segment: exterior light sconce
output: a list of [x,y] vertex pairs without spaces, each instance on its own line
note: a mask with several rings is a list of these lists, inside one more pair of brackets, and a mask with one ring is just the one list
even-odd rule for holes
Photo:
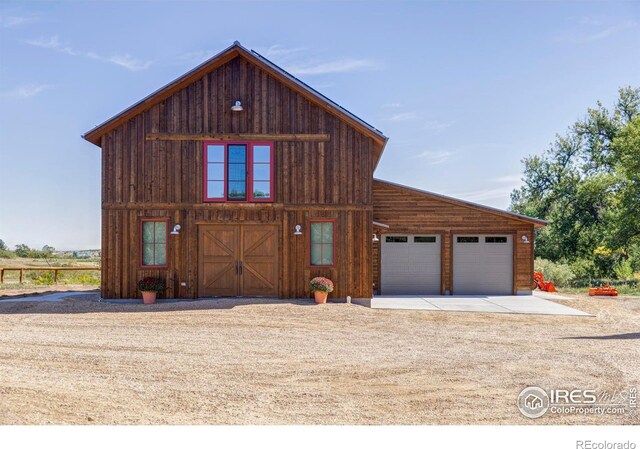
[[527,236],[522,234],[521,239],[525,244],[529,244],[530,242]]
[[378,238],[377,234],[374,233],[373,236],[372,240],[375,244],[375,242],[379,242],[379,238]]
[[293,234],[294,235],[302,235],[301,229],[301,225],[297,224],[299,225],[295,225],[295,230]]
[[172,235],[179,235],[181,229],[181,225],[177,224],[173,227],[173,230],[169,233]]
[[243,111],[243,107],[240,101],[238,99],[233,106],[231,108],[232,111],[235,112],[239,112]]

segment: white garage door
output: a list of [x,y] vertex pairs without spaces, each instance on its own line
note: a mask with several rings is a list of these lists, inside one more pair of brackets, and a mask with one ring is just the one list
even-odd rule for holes
[[441,246],[440,235],[386,235],[382,237],[381,252],[381,293],[385,295],[398,294],[440,294],[441,272]]
[[500,294],[509,295],[513,294],[513,238],[509,235],[454,235],[453,240],[453,294]]

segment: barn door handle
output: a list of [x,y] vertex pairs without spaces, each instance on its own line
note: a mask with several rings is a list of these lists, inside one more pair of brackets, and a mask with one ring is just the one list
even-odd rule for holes
[[239,274],[242,275],[243,273],[243,263],[241,262],[239,262]]

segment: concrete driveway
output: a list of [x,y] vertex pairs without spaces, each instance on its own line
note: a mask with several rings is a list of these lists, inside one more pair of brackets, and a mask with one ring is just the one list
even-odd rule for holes
[[[585,312],[553,302],[538,296],[497,296],[475,295],[432,296],[426,295],[385,295],[374,297],[371,302],[371,308],[378,309],[390,309],[413,310],[473,312],[494,313],[537,314],[551,315],[593,316]],[[563,298],[558,296],[557,300]]]

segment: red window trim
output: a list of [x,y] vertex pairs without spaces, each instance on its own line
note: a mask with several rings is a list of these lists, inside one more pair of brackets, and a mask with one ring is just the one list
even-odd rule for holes
[[[271,141],[204,141],[202,150],[203,171],[202,169],[203,179],[202,184],[203,202],[256,203],[273,203],[275,195],[274,188],[274,143]],[[247,175],[246,180],[247,200],[227,200],[228,192],[228,145],[247,145]],[[211,198],[207,196],[207,178],[208,160],[207,145],[220,145],[224,146],[224,198]],[[270,198],[255,198],[253,190],[253,152],[254,146],[270,146]]]
[[[168,268],[169,250],[169,225],[168,227],[169,217],[145,217],[140,219],[139,228],[139,269],[157,269]],[[164,265],[143,265],[143,222],[166,222],[165,230],[166,234],[165,241],[166,248],[165,263]]]
[[[309,245],[308,244],[309,252],[309,258],[308,262],[310,268],[335,268],[336,258],[336,219],[314,219],[309,221],[309,229],[308,233],[309,235],[308,239]],[[333,264],[329,265],[316,265],[312,264],[311,259],[311,247],[312,243],[311,238],[311,225],[314,223],[324,223],[324,222],[333,224],[333,234],[332,238],[333,254]]]

